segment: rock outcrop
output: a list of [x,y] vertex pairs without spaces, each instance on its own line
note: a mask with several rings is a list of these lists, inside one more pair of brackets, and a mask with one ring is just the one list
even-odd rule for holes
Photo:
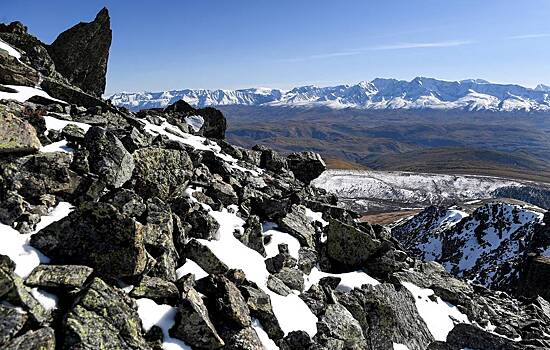
[[84,91],[99,97],[105,92],[107,66],[110,46],[112,39],[112,32],[110,26],[110,17],[107,9],[103,8],[96,16],[92,22],[86,23],[82,22],[60,34],[52,44],[47,47],[48,52],[55,64],[57,71],[62,75],[67,78],[70,83],[80,88]]

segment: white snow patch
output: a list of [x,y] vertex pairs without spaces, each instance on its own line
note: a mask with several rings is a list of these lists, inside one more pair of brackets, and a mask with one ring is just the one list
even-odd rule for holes
[[263,346],[264,350],[278,350],[279,348],[272,339],[270,339],[268,335],[265,331],[260,323],[257,319],[253,318],[252,321],[252,327],[256,332]]
[[393,350],[409,350],[409,349],[406,345],[398,343],[393,343]]
[[305,290],[307,290],[313,285],[318,283],[322,278],[327,277],[335,277],[342,278],[337,288],[339,290],[345,292],[353,290],[355,288],[359,288],[363,285],[378,285],[379,282],[364,272],[360,271],[356,271],[345,273],[336,274],[334,273],[329,273],[320,271],[317,267],[314,267],[309,275],[305,275]]
[[31,293],[36,300],[47,310],[52,310],[57,309],[58,299],[56,295],[37,288],[32,288]]
[[441,341],[445,341],[448,334],[454,327],[455,323],[453,319],[460,323],[469,323],[468,317],[459,311],[455,306],[445,302],[440,298],[436,296],[436,301],[432,301],[429,297],[435,293],[430,289],[421,288],[409,282],[403,282],[402,284],[412,293],[419,313],[423,319],[435,339]]
[[66,104],[66,102],[52,97],[44,91],[38,88],[26,86],[12,85],[4,85],[4,86],[18,91],[14,93],[0,91],[0,100],[2,99],[11,100],[15,100],[20,102],[24,102],[35,96],[40,96],[59,103]]
[[281,296],[269,290],[266,286],[269,274],[265,266],[264,257],[257,252],[247,247],[234,237],[233,232],[237,230],[242,232],[244,221],[233,212],[229,212],[226,208],[221,211],[210,211],[210,215],[215,218],[220,225],[218,232],[220,239],[216,241],[198,240],[206,246],[223,262],[230,268],[239,269],[243,270],[247,278],[255,283],[270,296],[274,313],[277,318],[284,333],[296,330],[302,330],[306,332],[311,336],[315,335],[317,331],[317,318],[298,295],[292,294],[285,296]]
[[193,261],[191,259],[187,258],[185,263],[181,267],[176,270],[176,274],[178,279],[190,273],[194,275],[196,280],[203,278],[208,276],[208,273],[206,272],[198,265]]
[[28,234],[22,234],[10,226],[0,223],[0,237],[2,237],[2,244],[0,244],[0,254],[9,256],[16,264],[15,273],[25,279],[32,271],[35,267],[42,263],[48,263],[50,259],[29,244],[30,236],[54,222],[60,220],[68,215],[73,209],[72,205],[66,202],[61,202],[47,215],[42,217],[35,230]]
[[74,125],[84,130],[86,133],[91,126],[91,125],[85,123],[72,121],[68,120],[59,119],[50,115],[47,115],[43,117],[45,121],[47,130],[56,130],[61,131],[65,126],[70,125]]
[[61,140],[63,141],[58,141],[45,146],[42,146],[39,150],[39,152],[46,153],[58,152],[73,153],[74,149],[68,146],[66,140]]
[[1,40],[0,41],[0,49],[7,51],[7,53],[11,56],[17,58],[15,59],[19,59],[21,58],[21,54],[16,50],[8,44]]
[[315,212],[308,208],[306,208],[306,215],[311,221],[312,222],[318,221],[323,227],[328,225],[329,223],[325,220],[323,219],[322,212]]
[[289,254],[297,260],[299,256],[300,243],[296,238],[285,232],[282,232],[275,229],[277,226],[272,223],[264,223],[263,225],[264,235],[270,235],[271,239],[269,243],[265,245],[266,254],[268,258],[276,256],[279,252],[278,247],[279,244],[287,244],[289,249]]
[[170,337],[169,330],[174,325],[177,308],[169,305],[155,303],[153,300],[145,298],[135,300],[138,307],[138,314],[142,322],[143,329],[147,332],[151,327],[155,325],[161,328],[164,336],[163,341],[162,348],[166,350],[192,350],[192,348],[182,341],[178,339]]
[[197,132],[201,129],[204,124],[204,119],[202,116],[198,115],[191,115],[193,116],[189,116],[185,117],[185,120],[188,125],[196,132]]

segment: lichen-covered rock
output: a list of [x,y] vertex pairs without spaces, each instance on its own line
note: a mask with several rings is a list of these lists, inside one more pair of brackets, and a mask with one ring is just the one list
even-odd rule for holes
[[306,208],[301,205],[292,205],[289,213],[278,221],[278,225],[284,230],[299,240],[301,245],[312,248],[315,247],[314,239],[315,231],[314,227],[311,225],[310,220],[306,215]]
[[40,140],[38,139],[36,131],[34,127],[26,121],[17,117],[10,113],[0,113],[0,154],[21,154],[37,152],[41,146]]
[[287,170],[288,168],[287,160],[277,152],[273,150],[266,147],[261,147],[255,146],[253,149],[261,152],[260,161],[260,167],[275,172],[275,173]]
[[447,336],[447,343],[450,345],[452,349],[462,349],[467,348],[472,349],[495,350],[516,350],[525,349],[525,347],[512,340],[487,332],[476,326],[462,323],[456,325]]
[[232,186],[224,182],[219,181],[215,181],[207,188],[206,195],[207,195],[220,201],[224,205],[226,206],[238,203],[239,198],[235,192]]
[[223,334],[226,344],[224,349],[231,350],[263,350],[265,349],[256,332],[252,327],[246,327],[236,331],[230,331]]
[[325,342],[330,342],[331,338],[341,342],[344,349],[365,349],[367,345],[361,326],[359,323],[345,307],[339,304],[329,304],[317,324],[318,332],[315,338],[322,344]]
[[0,48],[0,84],[10,85],[31,86],[36,86],[40,80],[40,75],[36,70],[20,61],[14,57],[11,56]]
[[151,299],[160,304],[169,304],[174,305],[180,298],[178,289],[174,283],[155,277],[144,276],[140,283],[133,288],[129,294],[132,297],[137,299],[142,298],[146,298]]
[[31,245],[42,251],[51,258],[54,263],[63,264],[79,264],[91,267],[100,275],[116,278],[133,277],[141,275],[145,269],[147,260],[144,241],[144,231],[143,226],[131,218],[118,212],[112,205],[105,203],[100,203],[85,202],[65,218],[50,225],[31,237]]
[[21,330],[26,322],[28,318],[27,314],[23,311],[12,306],[0,304],[0,347],[7,342]]
[[31,350],[56,350],[56,343],[54,331],[51,327],[44,327],[37,330],[32,330],[17,337],[13,339],[2,347],[4,349]]
[[229,269],[226,264],[219,260],[211,250],[205,245],[204,245],[195,239],[191,239],[184,247],[182,254],[184,258],[185,257],[190,259],[196,263],[205,271],[210,274],[222,274],[226,273]]
[[280,271],[273,275],[280,280],[288,287],[294,290],[303,291],[304,287],[304,280],[303,271],[296,269],[287,267],[283,267]]
[[151,147],[139,149],[133,153],[135,165],[133,180],[135,181],[134,189],[138,194],[145,198],[156,196],[163,200],[168,199],[173,192],[180,186],[185,186],[192,169],[192,163],[187,153],[182,150],[166,149]]
[[326,169],[326,165],[319,154],[312,152],[298,152],[290,154],[286,157],[289,169],[291,170],[296,178],[306,184],[308,184],[313,180],[321,175]]
[[237,232],[233,235],[238,239],[244,244],[250,248],[256,251],[265,257],[266,253],[264,243],[263,227],[262,226],[258,216],[252,215],[248,217],[244,226],[244,232]]
[[404,344],[411,349],[425,349],[434,339],[419,313],[413,295],[403,286],[384,283],[374,286],[366,286],[361,289],[355,289],[348,293],[338,295],[339,302],[346,307],[361,326],[371,349],[392,349],[392,343]]
[[272,291],[282,296],[286,296],[292,293],[292,291],[285,283],[275,276],[273,275],[269,275],[266,287],[268,288]]
[[368,260],[380,247],[380,241],[374,238],[374,232],[365,232],[357,228],[334,219],[329,222],[327,242],[327,253],[328,257],[337,263],[341,269],[354,270],[362,267]]
[[128,189],[121,189],[116,191],[112,191],[106,196],[102,200],[106,201],[116,207],[121,213],[131,217],[139,217],[146,211],[147,207],[144,202],[142,198],[133,191]]
[[262,290],[253,286],[241,286],[240,288],[241,292],[247,303],[251,316],[259,320],[263,328],[271,339],[277,340],[282,338],[284,334],[276,317],[273,311],[270,297]]
[[90,153],[88,159],[90,167],[90,171],[98,175],[108,184],[116,188],[120,187],[131,178],[134,167],[134,162],[132,156],[124,147],[121,141],[111,132],[99,127],[91,127],[86,134],[84,142],[86,147]]
[[148,253],[157,261],[152,270],[148,272],[148,275],[164,278],[169,281],[176,281],[176,270],[179,257],[174,242],[174,234],[173,218],[170,207],[156,196],[147,200],[147,209],[144,230],[144,240]]
[[19,158],[11,162],[0,165],[0,175],[4,180],[4,187],[9,190],[17,192],[27,200],[35,202],[39,202],[42,195],[47,194],[54,194],[62,196],[66,196],[74,193],[80,181],[80,177],[69,169],[72,159],[72,154],[61,152],[53,152],[51,153],[41,153]]
[[81,288],[93,272],[92,268],[86,266],[76,265],[38,265],[25,280],[25,284],[32,287],[50,288],[66,290]]
[[215,240],[219,239],[218,230],[220,226],[218,222],[205,210],[201,207],[197,207],[196,209],[192,210],[184,217],[184,221],[190,225],[193,229],[189,233],[189,237],[200,239]]
[[181,339],[191,346],[203,349],[218,349],[225,345],[224,341],[220,337],[208,315],[208,311],[202,299],[197,291],[191,288],[183,295],[183,299],[181,303],[178,307],[175,324],[170,330],[170,335],[175,338]]
[[207,305],[210,312],[218,323],[228,327],[234,326],[239,329],[247,327],[251,325],[251,321],[248,307],[246,302],[236,285],[227,278],[221,275],[211,275],[202,280],[198,290],[207,296]]
[[115,289],[96,277],[77,297],[73,305],[64,318],[62,325],[62,348],[67,349],[150,349],[142,335],[141,321],[137,313],[135,303],[123,292]]
[[48,52],[55,63],[56,69],[73,84],[79,87],[83,90],[99,97],[105,92],[107,65],[112,37],[112,32],[110,28],[110,17],[107,9],[103,8],[97,15],[93,21],[89,23],[82,22],[60,34],[52,44],[47,47]]
[[0,298],[8,302],[12,305],[20,307],[26,311],[31,321],[36,325],[44,325],[51,320],[51,313],[43,307],[35,297],[31,293],[29,288],[25,286],[23,280],[12,272],[0,269]]

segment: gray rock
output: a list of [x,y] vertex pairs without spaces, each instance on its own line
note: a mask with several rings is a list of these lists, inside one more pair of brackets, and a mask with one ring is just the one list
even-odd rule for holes
[[339,302],[346,307],[360,324],[371,349],[392,349],[392,343],[398,343],[406,345],[410,349],[425,349],[434,339],[417,309],[413,295],[403,286],[384,283],[374,286],[366,286],[362,289],[355,289],[348,293],[338,295]]
[[293,172],[295,177],[306,184],[308,184],[313,180],[319,176],[326,170],[326,165],[319,154],[312,152],[298,152],[290,154],[286,157],[289,169]]
[[103,8],[97,15],[93,22],[87,23],[82,22],[60,34],[52,44],[47,47],[48,52],[55,63],[56,69],[73,84],[79,87],[83,90],[99,97],[105,92],[107,65],[112,37],[112,32],[110,28],[110,17],[107,9]]
[[220,201],[223,205],[227,206],[233,204],[237,204],[239,199],[232,186],[224,182],[218,181],[214,181],[206,191],[206,194],[216,200]]
[[65,349],[150,349],[142,335],[141,321],[136,310],[136,304],[123,292],[115,289],[96,277],[83,291],[77,298],[63,320],[61,328],[62,332],[62,342],[61,347]]
[[0,347],[7,342],[22,329],[26,322],[28,318],[27,314],[23,311],[11,306],[0,304]]
[[147,261],[144,240],[144,230],[143,226],[131,218],[122,214],[108,203],[96,203],[86,202],[81,205],[67,217],[50,225],[31,237],[31,245],[39,249],[52,259],[52,263],[65,264],[77,264],[90,266],[100,275],[116,278],[135,277],[142,274],[146,266]]
[[62,137],[69,141],[76,142],[81,142],[84,140],[86,132],[81,128],[78,126],[74,124],[68,124],[62,129],[61,134]]
[[351,270],[356,270],[364,265],[373,254],[377,252],[381,245],[380,241],[374,238],[374,232],[365,232],[335,219],[329,222],[327,242],[327,253],[328,257],[340,265],[342,269]]
[[191,288],[188,292],[183,295],[183,299],[181,303],[178,307],[175,324],[170,330],[170,336],[183,340],[191,346],[203,349],[218,349],[225,345],[224,341],[220,337],[208,315],[208,311],[201,298],[198,292]]
[[223,334],[226,344],[224,349],[231,350],[263,350],[265,349],[256,332],[252,327],[246,327],[234,332],[227,332]]
[[256,251],[265,257],[266,253],[265,249],[264,242],[263,228],[261,224],[258,216],[252,215],[248,217],[244,226],[244,233],[235,233],[235,237],[240,240],[243,244]]
[[298,268],[304,273],[309,275],[313,267],[317,264],[318,260],[318,255],[316,250],[311,248],[305,247],[300,247],[299,251]]
[[300,270],[287,267],[284,267],[277,273],[273,276],[284,282],[283,283],[291,289],[297,290],[301,292],[304,288],[304,281],[303,272]]
[[62,196],[66,196],[74,193],[80,181],[79,177],[69,169],[72,159],[72,154],[61,152],[53,152],[51,153],[40,153],[24,157],[18,158],[11,162],[0,165],[0,175],[4,180],[4,188],[18,193],[27,200],[35,202],[39,202],[42,195],[47,194],[53,194]]
[[44,325],[51,320],[51,313],[42,306],[30,292],[30,289],[24,285],[23,280],[12,272],[7,271],[3,269],[0,269],[0,298],[15,306],[18,306],[27,312],[30,320],[36,325]]
[[156,196],[163,200],[168,199],[175,190],[181,186],[185,187],[186,183],[190,176],[192,168],[192,163],[187,153],[182,150],[155,148],[150,147],[139,149],[133,153],[135,165],[134,174],[134,190],[144,198],[148,198]]
[[92,268],[86,266],[72,265],[38,265],[25,280],[26,285],[33,287],[51,288],[68,290],[81,288],[93,272]]
[[215,323],[226,327],[239,329],[251,326],[250,313],[246,302],[236,285],[226,277],[221,275],[211,275],[200,281],[198,291],[207,296],[207,305]]
[[3,50],[0,49],[0,84],[26,86],[35,86],[39,84],[40,76],[36,70],[13,57]]
[[201,243],[195,239],[191,239],[184,247],[183,256],[190,259],[196,263],[205,271],[210,274],[222,274],[226,273],[229,269],[226,264],[219,260],[211,250],[206,246]]
[[289,213],[277,222],[280,228],[281,228],[299,240],[301,245],[313,248],[315,247],[314,239],[315,231],[314,227],[311,225],[310,220],[306,215],[306,207],[299,205],[292,205]]
[[142,198],[133,191],[128,189],[121,189],[117,191],[111,191],[103,200],[111,204],[117,208],[121,213],[131,217],[139,217],[146,211],[147,207],[144,202]]
[[354,319],[353,315],[343,306],[339,304],[329,304],[317,324],[318,332],[315,337],[321,344],[331,338],[342,341],[345,349],[365,349],[367,345],[361,326],[358,321]]
[[31,350],[55,350],[56,346],[55,336],[53,328],[48,327],[44,327],[37,330],[32,330],[11,340],[11,341],[3,345],[3,349]]
[[157,277],[152,277],[144,276],[140,283],[132,289],[129,295],[134,298],[149,298],[160,304],[169,304],[174,305],[180,298],[179,291],[175,284]]
[[516,350],[525,349],[525,347],[513,341],[485,331],[476,326],[468,324],[457,324],[449,333],[447,337],[447,343],[451,345],[452,348],[465,348],[489,350]]
[[276,293],[283,296],[286,296],[292,293],[291,289],[284,283],[278,278],[271,274],[268,278],[267,284],[267,288]]
[[165,203],[156,196],[147,200],[147,211],[145,220],[146,224],[144,227],[144,240],[148,253],[157,261],[152,270],[148,272],[148,275],[164,278],[169,281],[176,281],[176,269],[178,264],[179,256],[175,246],[174,240],[173,215],[172,217],[170,206]]
[[86,134],[84,142],[86,147],[90,152],[88,160],[90,167],[90,171],[100,176],[108,184],[116,188],[120,187],[131,178],[134,167],[134,162],[132,156],[124,147],[121,141],[111,132],[98,127],[91,127]]
[[0,113],[0,154],[22,154],[35,153],[40,149],[41,145],[40,141],[37,136],[35,128],[25,120],[21,119],[10,113]]
[[263,328],[271,339],[277,340],[283,338],[284,334],[276,317],[273,311],[269,295],[260,289],[253,286],[241,286],[240,288],[241,292],[247,303],[251,316],[259,320]]
[[219,239],[218,229],[220,225],[218,223],[208,212],[201,207],[196,208],[198,209],[190,211],[184,218],[184,221],[190,225],[193,229],[189,231],[188,236],[199,239],[215,240]]

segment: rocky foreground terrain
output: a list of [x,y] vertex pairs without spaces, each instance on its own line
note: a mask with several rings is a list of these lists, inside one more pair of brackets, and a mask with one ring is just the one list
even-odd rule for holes
[[[549,260],[534,255],[541,263],[531,271],[525,287],[539,286],[541,293],[516,297],[453,276],[437,263],[417,260],[382,226],[356,222],[357,214],[338,206],[336,196],[309,184],[326,169],[323,161],[316,153],[295,153],[285,157],[266,147],[240,148],[224,142],[226,123],[222,113],[212,108],[195,109],[181,100],[165,108],[129,112],[102,100],[111,34],[109,14],[104,8],[91,23],[81,23],[61,34],[51,46],[28,34],[20,22],[0,26],[0,252],[0,346],[4,349],[364,349],[544,349],[550,347],[550,302],[544,279]],[[550,224],[546,215],[537,228]]]

